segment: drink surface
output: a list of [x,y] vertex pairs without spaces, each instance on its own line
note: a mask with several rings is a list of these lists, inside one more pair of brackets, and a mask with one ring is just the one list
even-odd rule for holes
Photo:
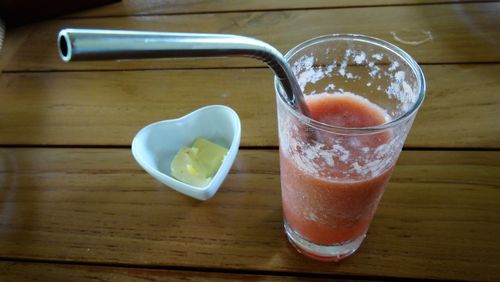
[[345,93],[327,94],[326,93],[313,95],[309,95],[306,100],[308,106],[314,119],[330,125],[352,128],[358,127],[366,127],[380,125],[386,122],[386,115],[382,109],[365,98],[348,92]]
[[[365,135],[351,135],[331,134],[318,130],[315,135],[320,137],[321,146],[312,146],[306,149],[296,146],[293,155],[313,156],[307,165],[302,162],[297,162],[297,157],[290,157],[290,152],[280,150],[281,178],[284,214],[286,220],[291,227],[306,239],[316,244],[331,245],[352,240],[366,233],[392,171],[394,164],[390,164],[382,170],[363,169],[372,161],[373,153],[390,142],[391,134],[387,132]],[[321,94],[309,96],[306,100],[313,119],[332,125],[344,127],[364,127],[380,125],[388,121],[387,115],[381,108],[361,97],[351,93],[341,94]],[[303,139],[297,143],[306,145],[311,135],[305,134],[300,130],[292,134],[292,138]],[[336,153],[331,156],[327,154],[306,152],[312,148]],[[352,159],[357,161],[354,167]],[[314,167],[313,171],[306,166]]]

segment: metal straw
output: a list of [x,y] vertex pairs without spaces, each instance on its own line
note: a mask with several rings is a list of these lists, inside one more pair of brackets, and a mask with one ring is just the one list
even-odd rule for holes
[[258,59],[266,63],[274,72],[279,79],[286,95],[285,99],[293,108],[310,117],[310,113],[305,102],[299,85],[289,65],[281,53],[269,44],[256,39],[242,36],[221,34],[183,33],[136,31],[87,29],[64,29],[59,32],[58,43],[60,56],[64,61],[91,60],[149,59],[156,58],[218,57],[249,57]]

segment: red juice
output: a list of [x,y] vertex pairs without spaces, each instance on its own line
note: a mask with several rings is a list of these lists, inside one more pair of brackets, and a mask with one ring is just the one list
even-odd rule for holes
[[[380,160],[375,159],[375,152],[391,141],[391,132],[383,131],[375,134],[351,136],[347,135],[326,135],[318,130],[318,134],[322,144],[308,152],[303,148],[307,146],[292,145],[287,149],[280,148],[281,179],[284,215],[287,224],[302,237],[312,243],[319,245],[335,245],[355,240],[366,233],[395,164],[390,162],[380,167]],[[362,97],[349,93],[341,94],[321,94],[309,96],[306,100],[313,119],[331,125],[353,128],[381,125],[389,121],[386,113],[380,108]],[[299,140],[297,144],[305,144],[310,142],[311,134],[304,134],[303,130],[299,129],[286,137],[293,140]],[[318,151],[333,152],[332,156],[318,153]],[[371,164],[377,164],[377,170]]]

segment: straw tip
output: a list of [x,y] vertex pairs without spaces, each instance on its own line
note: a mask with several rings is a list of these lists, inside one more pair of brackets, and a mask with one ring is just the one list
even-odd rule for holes
[[70,61],[71,60],[72,50],[71,42],[68,33],[68,29],[63,29],[59,32],[58,37],[58,46],[59,54],[62,60],[66,62]]

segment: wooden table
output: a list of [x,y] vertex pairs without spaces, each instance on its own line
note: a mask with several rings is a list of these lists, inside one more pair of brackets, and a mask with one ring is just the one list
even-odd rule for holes
[[[58,19],[8,30],[0,64],[0,281],[194,281],[243,280],[247,281],[362,280],[389,280],[394,279],[500,281],[500,3],[495,1],[399,0],[317,1],[204,1],[130,0]],[[63,26],[167,31],[231,33],[255,37],[268,42],[284,52],[306,39],[329,33],[361,33],[385,39],[407,50],[422,66],[428,81],[428,95],[419,113],[365,242],[357,254],[339,263],[320,263],[301,256],[287,243],[282,226],[275,104],[272,72],[258,61],[246,59],[226,59],[63,63],[57,56],[56,34]],[[158,184],[135,163],[130,151],[131,140],[140,128],[155,121],[177,117],[208,104],[226,104],[237,111],[242,121],[241,148],[230,174],[214,198],[202,203]],[[432,40],[416,45],[405,44],[396,39],[418,41],[430,35]]]

